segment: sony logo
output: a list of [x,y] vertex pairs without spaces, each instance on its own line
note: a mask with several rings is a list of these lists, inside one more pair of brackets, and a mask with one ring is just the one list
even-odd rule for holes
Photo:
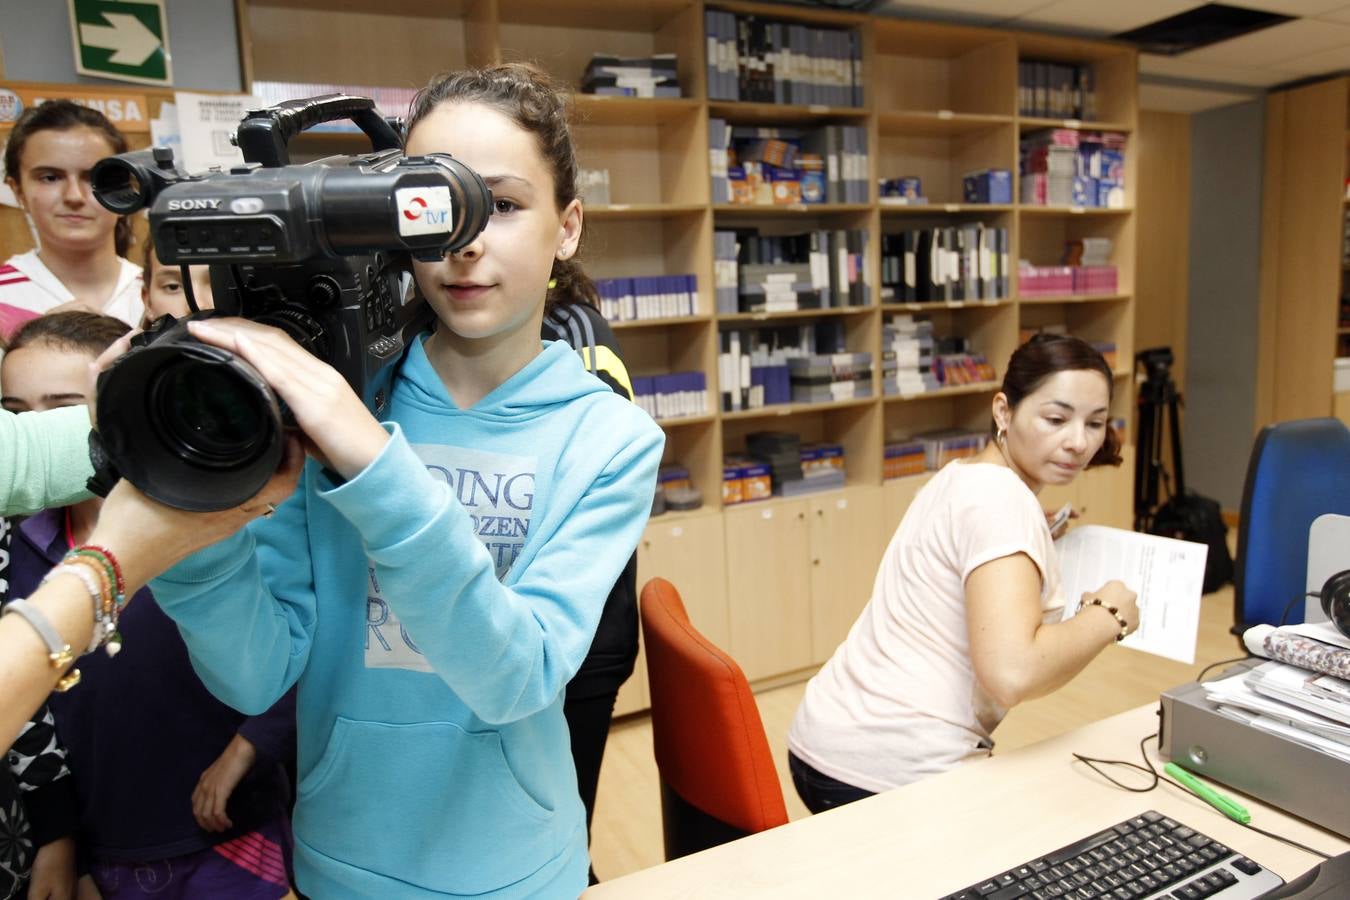
[[196,199],[174,200],[170,199],[167,204],[169,211],[204,210],[214,210],[219,208],[221,201],[218,199]]

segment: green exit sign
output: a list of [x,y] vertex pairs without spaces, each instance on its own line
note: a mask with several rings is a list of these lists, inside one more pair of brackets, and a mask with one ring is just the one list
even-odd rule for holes
[[170,85],[172,81],[167,22],[164,0],[68,0],[77,72],[97,77],[156,85]]

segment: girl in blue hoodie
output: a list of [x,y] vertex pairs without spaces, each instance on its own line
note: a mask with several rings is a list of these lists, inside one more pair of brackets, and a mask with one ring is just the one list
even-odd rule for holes
[[610,588],[634,550],[650,508],[664,436],[648,416],[589,373],[567,344],[539,340],[549,280],[574,262],[584,219],[575,188],[576,162],[562,96],[528,67],[508,65],[439,77],[418,96],[409,121],[408,153],[449,152],[481,174],[494,194],[494,215],[474,243],[436,263],[416,263],[416,280],[440,321],[432,334],[416,341],[401,362],[378,421],[337,373],[276,331],[238,320],[192,326],[198,338],[236,352],[259,370],[293,411],[312,457],[295,494],[271,516],[191,556],[153,583],[161,608],[179,624],[203,681],[222,699],[247,713],[265,709],[298,681],[299,781],[294,823],[298,889],[315,898],[578,896],[587,886],[586,830],[563,712],[563,689],[584,659]]

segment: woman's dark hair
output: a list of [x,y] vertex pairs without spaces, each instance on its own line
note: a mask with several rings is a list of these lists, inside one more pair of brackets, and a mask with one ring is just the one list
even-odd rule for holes
[[81,311],[70,311],[44,315],[28,321],[12,334],[6,352],[12,352],[31,345],[46,344],[62,350],[87,353],[96,357],[131,329],[125,322],[111,316]]
[[[48,100],[27,109],[19,116],[10,132],[4,155],[4,165],[7,176],[19,182],[23,150],[28,140],[34,133],[46,130],[67,130],[80,127],[86,127],[98,133],[108,141],[114,154],[126,153],[128,149],[126,138],[101,112],[65,99]],[[125,257],[132,243],[131,223],[126,216],[120,216],[117,221],[114,232],[116,254]]]
[[[1012,354],[1001,387],[1011,409],[1015,410],[1025,397],[1035,392],[1046,379],[1059,372],[1084,370],[1099,372],[1106,380],[1109,398],[1114,394],[1113,373],[1101,353],[1083,340],[1074,337],[1041,332],[1035,335]],[[1119,466],[1122,462],[1119,435],[1108,425],[1102,446],[1087,464],[1087,468],[1103,465]],[[991,435],[997,436],[997,423],[991,425]]]
[[[577,179],[578,162],[569,124],[569,108],[566,91],[552,78],[534,66],[522,63],[508,63],[440,74],[416,95],[410,107],[405,134],[410,135],[417,125],[442,104],[458,102],[479,103],[495,108],[524,130],[533,134],[553,176],[555,206],[560,212],[578,197]],[[567,260],[554,260],[545,308],[574,303],[587,303],[598,308],[599,296],[594,284],[580,266],[579,251]]]

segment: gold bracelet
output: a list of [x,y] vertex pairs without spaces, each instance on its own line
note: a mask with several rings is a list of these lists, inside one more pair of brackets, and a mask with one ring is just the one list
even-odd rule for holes
[[1120,631],[1115,639],[1116,643],[1122,641],[1129,633],[1128,623],[1120,613],[1117,607],[1106,604],[1100,597],[1092,597],[1087,601],[1088,605],[1094,605],[1102,608],[1110,613],[1120,626]]

